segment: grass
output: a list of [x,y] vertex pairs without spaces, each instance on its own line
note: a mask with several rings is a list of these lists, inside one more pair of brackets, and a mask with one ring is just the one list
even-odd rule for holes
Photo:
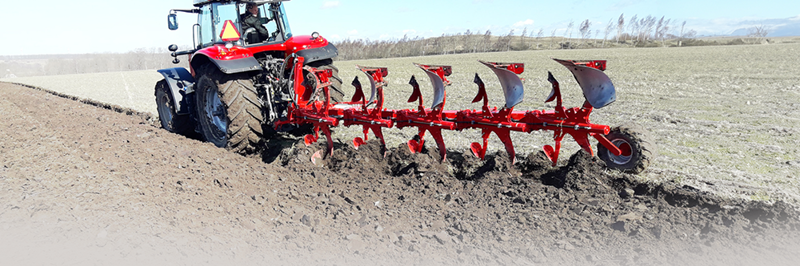
[[[528,51],[348,61],[337,61],[348,98],[354,92],[350,82],[356,75],[367,87],[366,76],[355,69],[357,65],[389,67],[385,107],[391,109],[415,108],[417,103],[406,103],[412,89],[407,83],[412,75],[417,76],[427,105],[432,98],[431,85],[423,71],[415,67],[411,63],[453,65],[453,75],[448,78],[454,83],[447,90],[448,95],[446,109],[478,109],[480,105],[470,103],[477,90],[472,80],[476,72],[485,81],[491,106],[502,105],[503,98],[498,80],[491,71],[476,60],[525,63],[524,82],[527,97],[515,110],[536,109],[552,109],[554,105],[542,102],[551,90],[546,78],[549,70],[561,81],[565,106],[580,106],[584,99],[569,71],[549,58],[574,59],[607,59],[609,75],[617,88],[617,102],[594,111],[591,122],[613,126],[630,123],[636,123],[649,130],[660,151],[648,170],[640,178],[656,182],[673,180],[727,196],[769,201],[784,200],[797,203],[800,198],[798,147],[800,140],[800,111],[800,86],[796,82],[799,76],[800,42],[764,45],[709,46],[676,48],[634,48]],[[15,79],[11,81],[35,85],[69,94],[105,101],[155,114],[152,86],[162,77],[154,71],[111,73]],[[534,132],[530,134],[512,134],[518,154],[534,153],[553,141],[550,132]],[[445,132],[445,141],[448,149],[465,150],[471,142],[480,140],[480,132],[474,130],[462,132]],[[396,147],[412,137],[417,132],[413,129],[393,129],[384,131],[389,146]],[[361,134],[360,128],[337,128],[336,137],[347,143]],[[565,138],[561,158],[565,159],[580,148],[569,138]],[[491,137],[490,151],[504,149],[497,137]]]

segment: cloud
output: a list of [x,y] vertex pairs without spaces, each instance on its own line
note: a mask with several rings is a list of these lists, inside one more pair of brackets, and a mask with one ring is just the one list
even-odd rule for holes
[[335,8],[340,6],[340,2],[338,1],[324,1],[323,4],[322,9],[328,9]]
[[516,28],[532,25],[533,25],[534,21],[532,19],[528,19],[526,20],[517,22],[512,25]]
[[350,35],[357,35],[358,33],[358,31],[356,30],[350,30],[352,31],[348,31],[347,34]]

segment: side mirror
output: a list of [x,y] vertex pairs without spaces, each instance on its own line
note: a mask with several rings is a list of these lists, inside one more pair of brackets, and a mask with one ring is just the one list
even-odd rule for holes
[[177,30],[178,28],[177,15],[173,13],[168,15],[168,28],[171,30]]

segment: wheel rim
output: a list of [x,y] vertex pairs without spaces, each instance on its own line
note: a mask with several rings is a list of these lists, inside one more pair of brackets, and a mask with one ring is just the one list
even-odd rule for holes
[[224,105],[215,90],[209,86],[206,88],[204,100],[205,104],[204,107],[205,118],[209,123],[212,135],[217,139],[222,140],[225,138],[228,125],[228,121]]
[[615,155],[610,151],[608,151],[608,158],[614,163],[619,165],[623,165],[629,163],[632,158],[632,151],[631,144],[626,141],[621,139],[617,139],[612,141],[613,144],[620,149],[621,153],[619,156]]
[[158,107],[159,116],[161,116],[162,126],[169,127],[168,129],[172,130],[173,125],[172,123],[173,119],[172,108],[172,103],[170,97],[165,94],[161,94],[159,101],[161,103]]

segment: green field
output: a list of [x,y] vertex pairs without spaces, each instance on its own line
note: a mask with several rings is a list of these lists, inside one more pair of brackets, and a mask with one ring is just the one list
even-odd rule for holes
[[[639,177],[655,182],[672,180],[726,196],[769,201],[784,200],[796,203],[800,200],[800,159],[797,154],[800,141],[800,90],[799,75],[800,44],[771,44],[766,45],[711,46],[676,48],[629,48],[531,51],[437,56],[337,62],[348,99],[353,92],[350,82],[356,75],[367,87],[366,76],[356,70],[355,65],[389,67],[386,108],[395,109],[414,108],[416,103],[405,103],[412,89],[407,83],[412,75],[416,75],[422,86],[423,95],[429,104],[433,93],[423,71],[415,67],[411,63],[452,65],[454,74],[449,78],[454,84],[446,89],[448,94],[446,109],[479,109],[480,105],[470,103],[478,89],[472,79],[477,72],[486,83],[491,105],[502,105],[503,100],[499,82],[491,71],[476,60],[526,63],[526,71],[520,76],[525,79],[526,100],[514,109],[552,109],[553,104],[544,104],[543,100],[550,92],[546,71],[551,71],[561,83],[565,106],[580,106],[584,100],[578,87],[568,70],[548,58],[573,59],[608,59],[608,73],[617,88],[617,101],[609,106],[594,111],[591,122],[613,126],[622,124],[635,123],[649,130],[658,147],[659,154],[649,169]],[[154,71],[139,71],[11,79],[7,81],[34,85],[64,93],[114,104],[156,114],[152,86],[162,77]],[[553,142],[549,131],[512,135],[518,154],[533,152]],[[445,133],[445,142],[450,150],[466,150],[469,143],[481,140],[479,131]],[[386,129],[388,146],[395,147],[416,134],[413,129]],[[360,134],[360,128],[338,129],[336,134],[344,143]],[[565,160],[579,147],[566,137],[560,160]],[[489,150],[502,149],[502,144],[493,136]]]

